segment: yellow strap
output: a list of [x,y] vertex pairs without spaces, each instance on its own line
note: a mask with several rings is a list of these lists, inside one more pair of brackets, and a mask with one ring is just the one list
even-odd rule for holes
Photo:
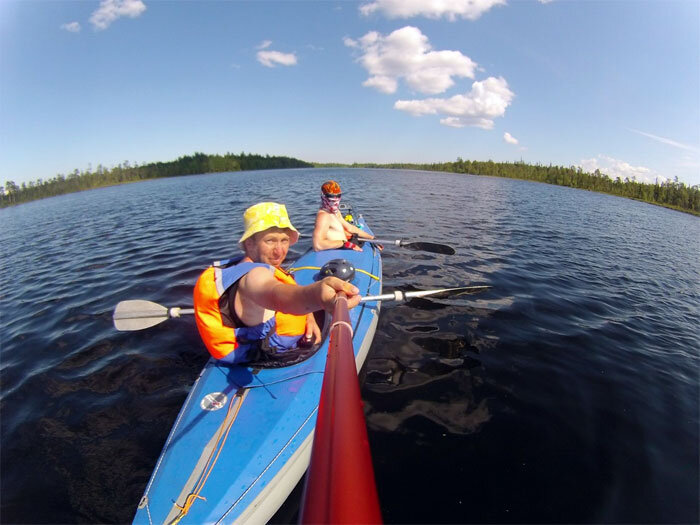
[[290,273],[297,272],[295,271],[302,270],[320,270],[320,267],[306,266],[303,267],[291,268],[287,270]]
[[[300,267],[288,269],[287,271],[291,273],[295,272],[299,270],[318,270],[322,269],[320,267],[306,266],[304,267]],[[365,274],[372,278],[376,280],[381,280],[376,276],[364,270],[356,268],[355,271]]]
[[380,278],[376,276],[371,274],[368,272],[361,269],[356,268],[355,270],[359,272],[363,273],[376,280],[380,280]]

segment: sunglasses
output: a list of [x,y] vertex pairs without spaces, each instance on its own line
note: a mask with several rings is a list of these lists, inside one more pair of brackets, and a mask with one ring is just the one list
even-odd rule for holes
[[338,193],[339,194],[324,194],[325,197],[331,199],[340,199],[342,194]]

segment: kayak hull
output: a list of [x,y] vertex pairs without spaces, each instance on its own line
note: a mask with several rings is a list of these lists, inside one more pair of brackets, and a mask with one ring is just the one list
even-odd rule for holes
[[[133,523],[267,523],[297,484],[308,467],[328,347],[329,316],[325,316],[324,341],[318,351],[305,361],[288,367],[264,369],[223,365],[212,358],[208,361],[192,388],[175,422],[138,507]],[[381,294],[381,258],[377,247],[366,242],[362,252],[350,250],[330,250],[306,253],[290,267],[299,285],[309,284],[318,278],[318,270],[327,261],[340,258],[349,260],[357,269],[353,282],[364,296]],[[380,302],[365,302],[350,311],[356,365],[359,372],[369,350],[378,321]],[[355,217],[356,222],[368,229],[362,217]]]

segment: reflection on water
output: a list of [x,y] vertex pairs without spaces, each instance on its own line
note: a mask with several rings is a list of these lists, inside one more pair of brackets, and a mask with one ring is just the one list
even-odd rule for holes
[[[697,218],[616,197],[520,181],[442,173],[319,169],[207,175],[150,181],[53,198],[1,211],[0,248],[2,345],[0,352],[2,438],[0,522],[83,523],[130,521],[169,430],[190,387],[207,359],[192,318],[172,320],[142,332],[118,333],[111,326],[111,311],[118,300],[144,298],[169,306],[190,306],[194,280],[211,261],[234,254],[245,207],[262,199],[285,202],[302,239],[289,253],[292,260],[309,247],[320,183],[334,177],[380,238],[446,243],[457,249],[454,256],[384,248],[384,291],[487,284],[493,287],[482,294],[444,299],[424,298],[384,304],[374,342],[361,375],[366,416],[384,518],[388,523],[467,522],[698,522],[698,353],[700,224]],[[275,520],[294,521],[299,489]]]

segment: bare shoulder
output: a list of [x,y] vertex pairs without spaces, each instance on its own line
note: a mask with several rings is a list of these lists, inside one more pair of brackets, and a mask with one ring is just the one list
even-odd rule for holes
[[325,210],[321,209],[319,209],[316,216],[317,220],[328,220],[331,216],[332,218],[332,214]]
[[322,227],[329,224],[333,216],[325,210],[319,210],[317,213],[315,225],[317,227]]
[[240,281],[239,288],[243,291],[250,289],[253,289],[259,286],[263,286],[270,282],[273,278],[272,272],[270,268],[266,266],[259,266],[250,270]]

